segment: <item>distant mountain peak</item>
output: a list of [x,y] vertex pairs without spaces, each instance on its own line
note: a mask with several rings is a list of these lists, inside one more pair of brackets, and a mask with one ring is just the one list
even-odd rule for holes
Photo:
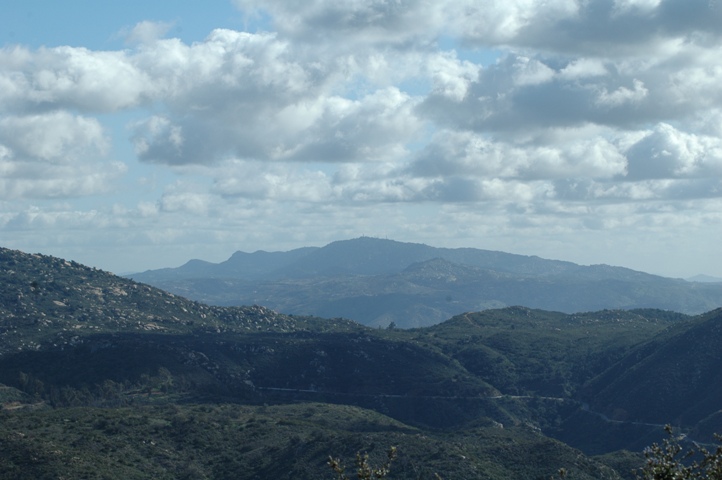
[[722,278],[701,274],[685,279],[690,282],[709,283],[722,283]]
[[392,319],[398,327],[430,325],[460,313],[516,305],[573,313],[606,309],[655,308],[693,313],[707,311],[720,305],[722,285],[710,283],[697,285],[616,266],[602,265],[584,266],[569,262],[474,248],[442,248],[381,238],[363,236],[358,238],[334,241],[322,247],[308,247],[285,252],[237,253],[221,264],[188,264],[182,268],[148,272],[133,278],[200,301],[220,305],[261,304],[285,313],[351,318],[365,324],[387,326]]

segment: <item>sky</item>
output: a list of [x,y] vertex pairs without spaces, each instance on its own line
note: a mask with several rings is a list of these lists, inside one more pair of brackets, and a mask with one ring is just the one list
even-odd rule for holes
[[181,265],[192,258],[220,263],[236,251],[281,251],[367,236],[446,247],[472,247],[589,264],[617,265],[666,276],[722,275],[722,1],[707,0],[204,0],[98,2],[94,0],[0,0],[0,246],[58,256],[120,274]]

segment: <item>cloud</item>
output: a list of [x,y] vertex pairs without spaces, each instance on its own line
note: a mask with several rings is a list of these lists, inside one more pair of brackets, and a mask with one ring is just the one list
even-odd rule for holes
[[227,158],[240,158],[276,161],[327,162],[377,161],[403,155],[406,143],[413,139],[423,124],[414,115],[415,100],[395,89],[386,89],[356,100],[332,96],[280,105],[275,110],[268,107],[256,109],[250,108],[235,118],[214,117],[190,114],[176,121],[169,116],[154,116],[132,125],[133,139],[137,155],[144,161],[174,165],[195,164],[213,164]]
[[542,145],[534,147],[516,145],[503,142],[495,142],[479,135],[469,132],[442,131],[436,135],[432,142],[418,155],[411,167],[412,174],[427,177],[442,177],[452,175],[474,176],[481,178],[498,178],[528,180],[564,178],[611,178],[624,173],[626,168],[626,159],[617,146],[602,137],[574,139],[556,142],[552,145]]
[[64,111],[44,114],[0,116],[0,198],[8,199],[19,198],[58,198],[77,197],[106,192],[112,188],[112,182],[126,173],[126,166],[119,162],[108,162],[97,159],[106,156],[109,147],[108,140],[100,123],[95,119],[72,115]]
[[169,30],[175,25],[170,22],[163,22],[143,21],[136,24],[134,27],[121,30],[119,35],[124,38],[126,43],[130,45],[149,44],[154,42],[164,37]]
[[107,151],[108,141],[99,122],[95,119],[72,115],[66,112],[55,112],[47,114],[20,116],[10,116],[0,117],[0,142],[10,150],[12,156],[31,161],[59,164],[72,162],[79,156],[86,155],[91,152],[102,155]]
[[594,0],[583,2],[572,0],[561,0],[550,2],[539,2],[524,0],[518,0],[471,6],[461,1],[450,16],[452,22],[459,22],[462,37],[471,44],[484,45],[502,44],[514,48],[526,48],[541,51],[580,55],[615,57],[662,52],[669,39],[688,39],[702,36],[708,41],[719,42],[721,33],[718,27],[722,18],[722,7],[717,3],[704,0],[617,1],[607,0]]
[[627,155],[629,162],[627,179],[636,180],[640,179],[669,178],[706,178],[713,177],[722,178],[722,138],[699,135],[682,132],[667,124],[659,124],[653,130],[629,148]]
[[[163,195],[160,201],[160,209],[165,212],[180,212],[195,215],[206,215],[210,213],[211,204],[213,203],[213,196],[203,193],[177,191],[175,192],[168,192]],[[145,211],[144,207],[142,210]]]
[[[355,217],[368,234],[393,217],[395,232],[442,237],[451,230],[457,239],[498,232],[509,240],[517,232],[570,234],[583,230],[641,228],[650,231],[676,216],[719,222],[713,211],[722,196],[722,82],[721,15],[719,3],[696,0],[497,0],[481,3],[469,0],[327,1],[236,0],[248,18],[260,11],[273,31],[253,33],[219,28],[193,44],[167,37],[171,23],[144,21],[125,31],[127,49],[103,52],[69,47],[31,49],[12,45],[0,49],[0,209],[3,225],[54,226],[77,221],[78,228],[129,228],[128,241],[202,243],[196,229],[230,245],[239,233],[264,242],[277,235],[296,241],[329,238],[329,229],[353,236]],[[133,185],[148,177],[142,198],[112,199],[113,206],[82,217],[83,208],[49,206],[84,196],[107,200],[120,180],[135,175]],[[127,140],[133,149],[120,163],[111,159]],[[127,139],[113,126],[127,120]],[[496,60],[488,64],[489,48]],[[40,211],[29,208],[37,199]]]
[[33,51],[16,45],[0,49],[0,106],[4,111],[18,114],[58,110],[77,110],[89,113],[111,112],[139,105],[147,100],[146,94],[153,90],[151,79],[133,65],[125,52],[93,51],[83,48],[65,47],[43,48]]
[[427,74],[431,79],[432,87],[432,92],[436,95],[449,98],[454,101],[460,102],[465,98],[469,91],[470,86],[478,77],[481,67],[469,61],[459,61],[454,53],[441,53],[438,55],[431,55],[425,63]]
[[614,0],[613,7],[613,15],[623,15],[631,13],[635,13],[648,14],[658,8],[662,0]]
[[321,171],[308,171],[286,164],[275,164],[269,165],[262,162],[252,161],[233,160],[226,163],[218,172],[214,172],[214,191],[225,197],[238,197],[261,200],[268,200],[282,202],[308,202],[312,203],[327,201],[334,197],[329,177]]
[[686,58],[680,51],[665,61],[655,61],[575,58],[539,56],[535,58],[511,53],[493,65],[480,71],[477,77],[469,82],[464,96],[454,98],[432,91],[420,104],[419,111],[425,119],[448,127],[517,135],[528,135],[531,129],[535,130],[565,126],[592,124],[624,129],[636,129],[659,122],[669,122],[676,119],[685,120],[692,115],[698,115],[722,103],[722,70],[714,67],[719,57],[719,51],[692,52],[698,48],[687,48]]
[[485,47],[495,46],[604,56],[627,55],[657,48],[669,38],[687,38],[700,35],[718,41],[720,37],[719,25],[722,19],[722,8],[718,3],[705,0],[592,0],[583,2],[576,0],[557,0],[542,2],[531,0],[497,0],[481,3],[470,0],[449,0],[433,2],[421,0],[406,0],[394,2],[372,1],[333,2],[326,0],[300,3],[281,1],[236,0],[236,5],[248,14],[261,10],[270,16],[276,30],[296,40],[326,44],[329,38],[344,39],[350,48],[358,48],[361,42],[368,44],[404,45],[412,41],[423,44],[422,39],[433,40],[444,34],[452,34],[470,45]]
[[133,139],[140,158],[150,162],[171,164],[212,163],[228,157],[334,162],[355,160],[362,156],[373,159],[388,156],[388,152],[398,152],[420,126],[412,111],[414,100],[395,88],[381,89],[354,100],[334,94],[333,89],[323,85],[334,82],[330,69],[333,65],[320,65],[317,61],[302,63],[294,57],[290,45],[269,34],[257,35],[217,30],[204,43],[188,47],[176,41],[164,41],[141,52],[137,62],[146,66],[159,87],[168,108],[168,114],[154,116],[133,126]]
[[113,188],[113,184],[127,172],[125,165],[120,163],[113,163],[90,173],[67,169],[52,169],[46,177],[36,178],[0,178],[0,198],[7,199],[30,198],[76,198],[107,193]]
[[185,141],[183,134],[183,130],[181,126],[171,124],[171,120],[167,117],[163,116],[154,116],[140,121],[132,122],[131,127],[133,132],[132,139],[137,157],[150,161],[158,161],[164,159],[169,163],[175,163],[171,159],[181,159],[182,164],[183,152],[183,148]]
[[[293,2],[246,0],[236,0],[235,4],[249,14],[259,11],[267,12],[272,18],[274,28],[286,36],[299,40],[323,43],[326,48],[358,48],[363,44],[382,44],[408,48],[412,39],[427,38],[439,30],[444,14],[445,2],[433,2],[425,0],[401,0],[390,2],[382,0],[332,2],[325,0],[315,0],[307,2]],[[345,45],[339,45],[334,42],[327,42],[331,38],[343,38]]]
[[[380,2],[348,2],[340,4],[319,1],[304,6],[271,2],[267,5],[282,34],[214,30],[205,40],[188,46],[177,39],[157,39],[125,52],[95,52],[65,47],[30,51],[19,48],[4,49],[4,104],[20,111],[71,109],[101,112],[153,106],[154,114],[132,125],[131,135],[140,160],[166,165],[213,164],[228,158],[337,162],[402,159],[424,125],[516,136],[540,135],[542,129],[591,124],[628,129],[676,118],[698,111],[703,99],[719,99],[722,71],[709,67],[714,52],[694,38],[651,61],[635,57],[576,57],[567,52],[530,54],[510,53],[489,69],[458,59],[454,52],[439,52],[431,41],[451,25],[469,27],[457,17],[462,14],[498,25],[506,39],[521,38],[526,29],[577,21],[592,9],[606,11],[611,22],[623,18],[662,22],[669,2],[550,2],[542,8],[538,2],[493,2],[485,12],[461,1],[461,6],[444,4],[442,19],[416,30],[416,19],[436,7],[422,1],[403,2],[395,6]],[[390,31],[411,32],[428,30],[429,41],[422,50],[409,46],[384,51],[375,42],[355,53],[319,50],[315,53],[283,36],[305,28],[332,34],[337,31],[386,32],[373,38],[382,43]],[[404,92],[398,85],[408,82],[427,82],[427,92]],[[136,25],[138,32],[163,30],[167,25],[146,22]],[[659,27],[662,38],[677,39],[671,29]],[[240,2],[245,8],[260,7],[257,3]]]
[[565,66],[559,70],[559,76],[565,79],[582,79],[588,77],[597,77],[606,75],[609,73],[603,61],[597,58],[586,58],[582,57],[571,61]]
[[602,87],[596,100],[596,104],[603,107],[613,108],[626,104],[638,104],[642,102],[649,92],[642,82],[636,79],[633,79],[633,88],[628,88],[622,85],[612,92],[608,92],[606,88]]
[[328,98],[324,103],[321,114],[316,122],[294,135],[295,141],[284,150],[278,152],[280,158],[317,162],[333,162],[397,160],[404,157],[406,144],[411,141],[423,125],[414,114],[415,100],[394,88],[377,91],[358,100],[352,101],[335,97]]
[[[272,158],[282,151],[296,146],[299,131],[323,113],[318,103],[327,75],[319,65],[300,64],[294,57],[289,45],[270,34],[251,34],[217,29],[202,43],[187,46],[176,40],[165,40],[141,49],[133,61],[155,81],[157,99],[166,106],[167,112],[133,125],[133,138],[140,158],[146,161],[171,164],[212,163],[232,155],[249,158]],[[288,122],[288,111],[293,109],[300,117]],[[291,147],[283,147],[283,142],[291,142]]]

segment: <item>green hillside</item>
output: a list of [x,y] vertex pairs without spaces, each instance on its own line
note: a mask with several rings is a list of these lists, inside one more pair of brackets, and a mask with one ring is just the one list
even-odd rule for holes
[[[405,330],[369,328],[349,320],[283,315],[263,307],[211,307],[136,282],[56,258],[0,249],[0,442],[4,478],[323,478],[328,454],[352,460],[356,450],[369,451],[378,458],[392,444],[401,452],[391,478],[431,478],[436,471],[446,478],[549,478],[561,466],[574,473],[573,478],[633,478],[629,471],[640,458],[635,453],[663,436],[661,424],[672,422],[694,439],[707,439],[722,426],[720,407],[719,310],[695,317],[663,310],[610,310],[573,314],[513,307],[459,315],[432,327]],[[413,273],[420,279],[429,272],[421,268]]]
[[373,412],[351,407],[309,403],[297,405],[254,407],[231,404],[217,405],[169,405],[111,409],[85,408],[49,409],[22,412],[0,412],[0,437],[4,440],[0,453],[0,479],[36,478],[178,479],[333,478],[327,463],[329,454],[351,462],[356,451],[369,452],[372,461],[379,461],[390,444],[397,446],[399,455],[392,467],[391,479],[434,478],[434,473],[443,472],[444,478],[469,479],[550,478],[563,465],[577,479],[620,478],[611,468],[596,460],[583,457],[575,450],[525,427],[499,428],[492,425],[446,432],[429,432],[413,428]]
[[618,364],[586,385],[584,394],[592,406],[603,410],[619,419],[633,419],[641,422],[656,423],[671,423],[677,425],[693,425],[719,412],[722,400],[722,308],[696,318],[681,328],[672,329],[668,334],[631,350]]

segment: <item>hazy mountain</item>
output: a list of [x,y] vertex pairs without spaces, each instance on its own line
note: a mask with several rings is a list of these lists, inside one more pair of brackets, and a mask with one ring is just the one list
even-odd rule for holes
[[442,258],[455,263],[513,273],[546,275],[576,270],[579,266],[569,262],[542,259],[537,257],[468,248],[452,249],[431,247],[423,244],[407,243],[369,237],[333,242],[323,247],[307,247],[285,252],[272,252],[258,251],[253,253],[237,252],[227,260],[218,264],[193,259],[181,267],[147,271],[132,275],[142,282],[152,278],[195,278],[199,277],[252,279],[267,278],[333,276],[341,274],[362,275],[378,275],[398,272],[413,264],[436,258]]
[[259,251],[252,253],[236,252],[227,260],[217,264],[195,259],[189,261],[181,267],[151,270],[138,274],[133,274],[128,276],[142,278],[146,283],[151,283],[155,280],[159,281],[169,278],[234,278],[252,280],[262,279],[293,264],[313,251],[318,247],[307,247],[285,252],[271,252]]
[[135,279],[196,300],[218,305],[260,304],[285,313],[350,318],[367,325],[384,327],[392,323],[402,327],[415,327],[435,324],[458,313],[516,305],[571,313],[604,309],[658,308],[697,314],[722,305],[722,284],[694,283],[652,275],[624,268],[604,265],[581,266],[573,263],[471,248],[447,249],[366,237],[335,242],[321,248],[307,248],[284,252],[235,253],[228,261],[217,264],[195,261],[174,269],[157,270],[131,275]]
[[688,278],[686,280],[691,282],[712,283],[722,283],[722,278],[706,275],[696,275],[696,276]]

